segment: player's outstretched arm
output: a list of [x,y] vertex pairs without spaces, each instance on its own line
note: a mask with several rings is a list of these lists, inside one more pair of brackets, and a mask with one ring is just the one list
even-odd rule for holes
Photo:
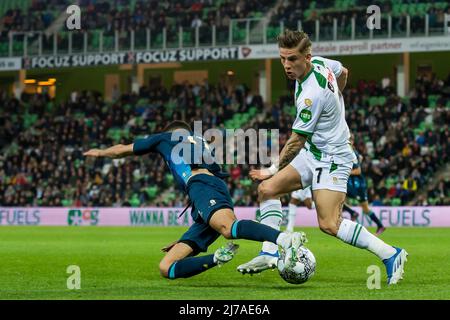
[[255,181],[260,181],[265,180],[269,178],[274,174],[270,172],[269,168],[264,168],[262,169],[252,169],[249,174],[251,179]]
[[84,156],[93,157],[106,157],[115,159],[118,158],[122,158],[128,156],[133,155],[133,144],[123,145],[124,144],[120,144],[112,146],[106,149],[91,149],[86,152],[83,153]]
[[306,139],[304,136],[293,131],[290,137],[283,148],[280,153],[279,170],[283,169],[285,167],[297,156],[300,151],[304,146],[306,141]]
[[277,172],[275,171],[281,170],[291,162],[299,152],[304,145],[306,141],[305,137],[293,131],[290,137],[283,148],[280,154],[280,158],[279,165],[274,164],[269,168],[259,169],[250,171],[250,177],[254,180],[264,180],[269,178]]

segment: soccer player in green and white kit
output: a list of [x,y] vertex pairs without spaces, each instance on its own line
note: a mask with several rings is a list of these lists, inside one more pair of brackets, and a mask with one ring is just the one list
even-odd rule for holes
[[[255,180],[263,180],[258,189],[261,217],[268,217],[260,222],[279,228],[281,220],[281,195],[311,186],[320,229],[324,232],[358,248],[366,249],[378,256],[386,266],[388,284],[396,284],[402,277],[407,255],[405,250],[386,244],[360,224],[342,217],[342,206],[346,198],[347,184],[355,156],[349,140],[350,134],[345,118],[345,107],[341,92],[345,86],[348,72],[339,62],[312,56],[311,51],[312,44],[307,34],[301,31],[285,30],[278,38],[279,53],[284,70],[289,79],[296,81],[295,102],[297,109],[297,116],[292,127],[292,133],[280,154],[279,163],[273,165],[268,169],[252,170],[249,175]],[[245,264],[238,266],[238,271],[245,273],[257,273],[272,267],[276,257],[275,245],[264,242],[262,251],[257,257]]]

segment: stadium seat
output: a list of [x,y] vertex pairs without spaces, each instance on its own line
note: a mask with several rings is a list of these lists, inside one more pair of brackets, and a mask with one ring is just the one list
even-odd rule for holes
[[153,186],[151,186],[144,189],[148,196],[150,200],[153,200],[155,198],[158,191],[158,187],[155,185]]
[[168,185],[169,183],[169,185],[173,183],[174,179],[173,175],[169,174],[166,174],[165,176],[165,180]]
[[36,114],[28,114],[28,113],[24,115],[24,123],[23,125],[25,129],[27,129],[33,125],[38,119],[38,115]]
[[385,104],[387,100],[385,96],[379,96],[378,99],[378,105],[382,105],[381,106],[385,105]]
[[438,95],[429,95],[428,98],[428,104],[430,108],[434,109],[436,107],[437,103],[438,100],[440,96]]
[[9,43],[5,41],[6,42],[0,42],[0,56],[7,56],[9,53]]
[[379,100],[378,97],[374,96],[371,96],[369,99],[369,104],[370,106],[374,106],[379,104]]
[[252,185],[252,181],[249,179],[245,178],[243,179],[239,179],[239,183],[244,187],[247,187]]
[[129,201],[132,207],[138,207],[140,206],[140,202],[138,194],[134,193],[130,199]]
[[68,199],[62,199],[62,201],[61,202],[64,207],[70,207],[72,205],[73,201],[74,200]]

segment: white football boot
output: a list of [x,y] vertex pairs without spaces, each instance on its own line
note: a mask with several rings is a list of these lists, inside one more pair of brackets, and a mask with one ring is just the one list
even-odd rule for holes
[[[252,260],[237,267],[237,271],[241,272],[243,274],[254,274],[259,273],[266,270],[276,268],[279,255],[279,252],[274,253],[274,254],[262,251],[261,251],[258,256],[252,259]],[[297,232],[291,233],[283,232],[279,235],[281,236],[279,245],[281,246],[282,250],[286,250],[290,248],[298,249],[302,245],[307,242],[306,234],[303,232]]]
[[214,254],[215,260],[216,260],[219,267],[233,259],[233,258],[239,247],[239,245],[232,242],[228,242],[227,245],[220,248],[216,250]]
[[274,269],[277,265],[279,255],[277,251],[273,254],[267,252],[261,251],[258,256],[252,259],[252,260],[237,267],[237,270],[243,274],[252,274],[259,273],[266,270],[270,269]]

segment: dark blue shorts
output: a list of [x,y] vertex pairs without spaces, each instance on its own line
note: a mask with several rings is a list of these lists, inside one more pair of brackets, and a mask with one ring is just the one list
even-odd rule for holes
[[181,238],[180,241],[186,243],[194,249],[194,256],[200,252],[206,252],[208,247],[219,237],[219,233],[209,226],[209,221],[214,213],[219,209],[228,208],[233,209],[233,203],[226,183],[221,179],[217,177],[204,174],[200,174],[192,177],[187,184],[187,192],[192,203],[191,214],[194,223]]
[[368,201],[368,198],[367,187],[365,183],[353,183],[350,179],[349,182],[347,186],[347,196],[350,198],[358,200],[360,203],[363,202]]

